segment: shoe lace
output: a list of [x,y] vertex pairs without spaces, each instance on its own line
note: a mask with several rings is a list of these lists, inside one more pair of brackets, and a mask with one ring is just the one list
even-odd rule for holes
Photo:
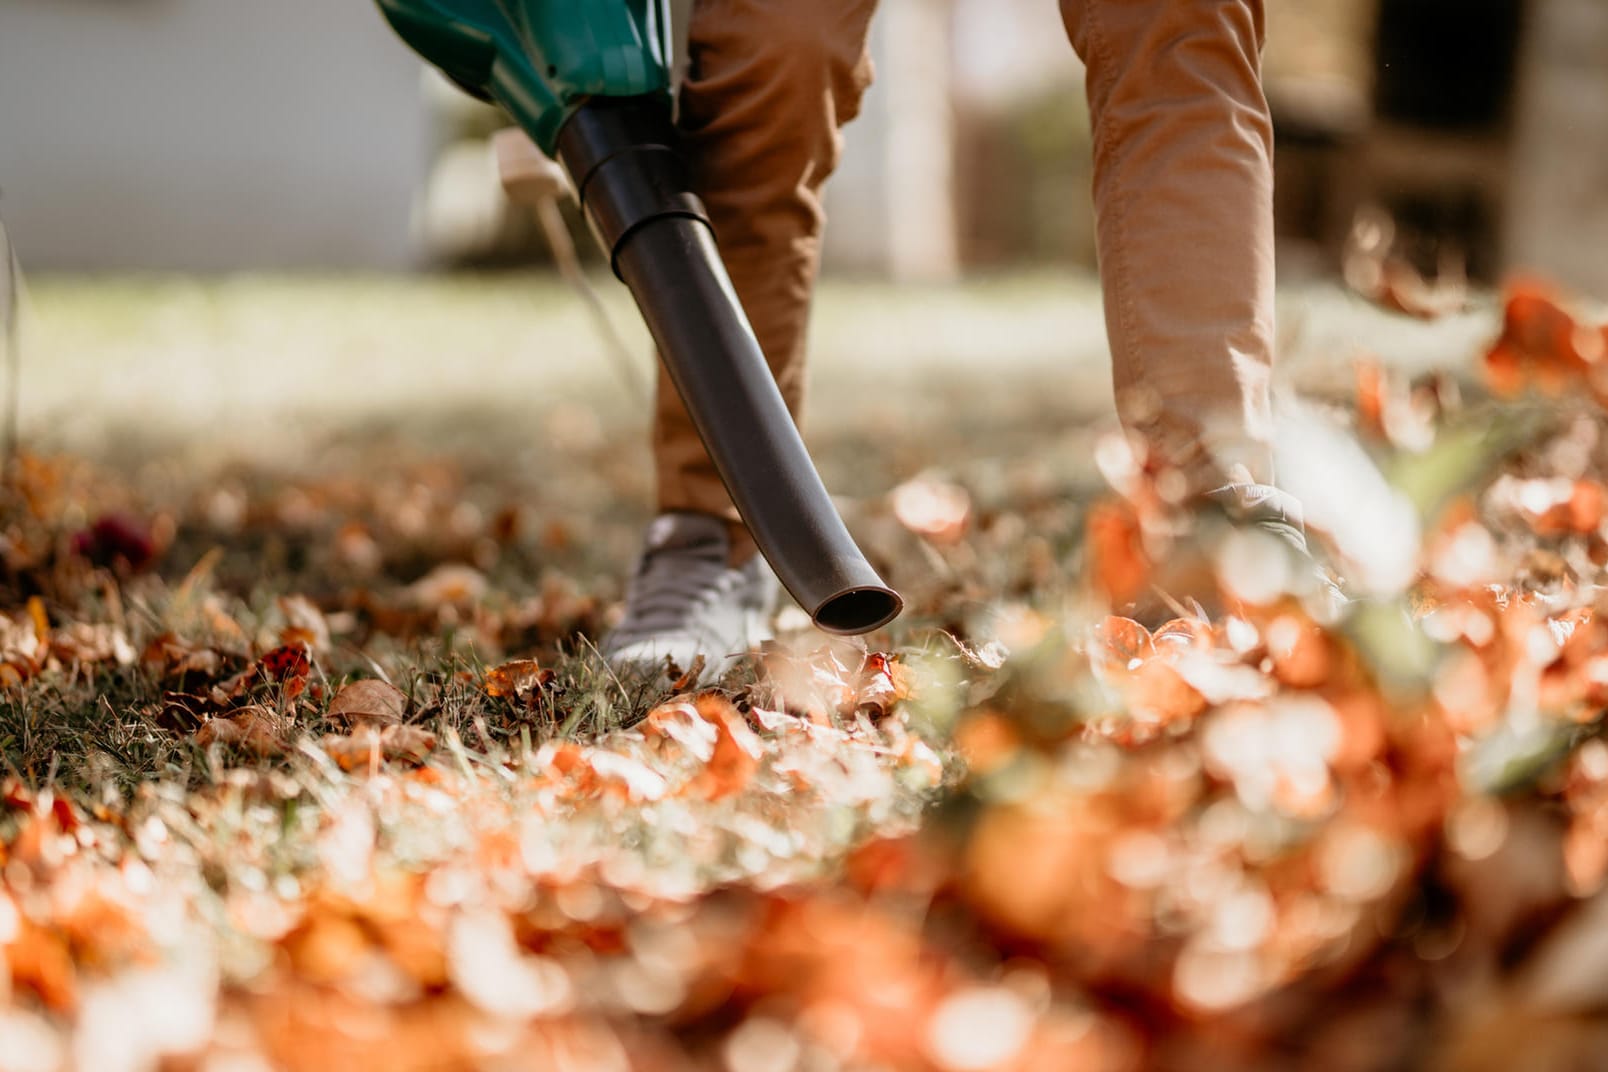
[[710,603],[732,584],[736,574],[727,567],[723,548],[697,549],[682,548],[649,552],[644,555],[631,582],[627,600],[627,615],[617,628],[616,635],[620,640],[651,636],[683,628],[701,608]]

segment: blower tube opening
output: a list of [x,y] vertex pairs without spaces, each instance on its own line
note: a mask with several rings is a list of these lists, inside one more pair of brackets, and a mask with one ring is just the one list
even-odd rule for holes
[[856,635],[874,630],[893,621],[902,610],[902,601],[896,593],[886,587],[870,587],[843,591],[829,598],[815,610],[812,619],[815,625],[823,631],[837,635]]

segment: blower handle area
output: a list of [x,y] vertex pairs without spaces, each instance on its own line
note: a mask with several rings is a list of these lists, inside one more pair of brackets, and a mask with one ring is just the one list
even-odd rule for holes
[[631,291],[686,408],[754,540],[788,590],[822,630],[839,635],[863,634],[889,623],[902,611],[902,598],[884,583],[853,541],[814,468],[725,271],[704,207],[692,190],[663,95],[594,98],[580,105],[560,130],[556,149],[616,274]]

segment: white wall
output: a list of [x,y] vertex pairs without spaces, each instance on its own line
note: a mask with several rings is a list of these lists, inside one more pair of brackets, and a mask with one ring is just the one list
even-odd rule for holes
[[1608,3],[1603,0],[1542,0],[1533,6],[1523,62],[1517,114],[1518,128],[1513,146],[1510,204],[1506,225],[1506,257],[1512,269],[1539,272],[1596,299],[1608,299]]
[[0,211],[27,268],[216,270],[277,267],[401,267],[415,261],[409,215],[426,167],[426,120],[419,93],[419,65],[393,36],[369,0],[0,0]]
[[845,151],[836,174],[826,187],[827,226],[823,254],[827,266],[873,273],[902,281],[948,281],[959,272],[953,181],[953,11],[951,0],[883,0],[873,21],[871,47],[878,72],[857,119],[845,128]]

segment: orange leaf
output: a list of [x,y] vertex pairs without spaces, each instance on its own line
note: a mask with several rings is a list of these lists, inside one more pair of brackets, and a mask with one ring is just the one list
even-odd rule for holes
[[717,694],[706,694],[694,700],[698,714],[717,728],[717,737],[713,751],[704,769],[689,787],[696,793],[710,800],[720,799],[743,790],[757,770],[764,748],[762,743],[730,701]]
[[968,770],[975,775],[985,775],[1009,763],[1020,753],[1022,745],[1020,735],[1013,724],[1006,716],[990,710],[984,710],[962,721],[956,733],[955,746],[966,763]]
[[41,643],[41,649],[48,643],[50,636],[50,626],[48,616],[42,600],[37,596],[31,596],[27,601],[27,610],[34,627],[35,636]]
[[535,659],[521,659],[507,662],[487,672],[483,684],[484,691],[492,698],[506,699],[521,707],[533,709],[543,701],[550,686],[556,678],[556,673],[550,669],[543,669]]
[[1286,613],[1274,619],[1263,631],[1273,665],[1273,675],[1283,684],[1296,688],[1312,688],[1324,683],[1330,676],[1334,661],[1330,638],[1319,625],[1301,616]]
[[1145,661],[1157,653],[1150,632],[1139,622],[1121,616],[1109,616],[1093,630],[1094,641],[1090,650],[1091,661],[1096,672],[1106,677],[1118,678],[1136,671]]
[[1596,328],[1580,323],[1560,302],[1549,287],[1534,280],[1520,280],[1509,284],[1502,331],[1485,358],[1486,378],[1494,393],[1512,395],[1531,383],[1547,394],[1557,395],[1576,385],[1591,383],[1594,366],[1603,362],[1608,345],[1608,335]]
[[1385,433],[1384,414],[1387,385],[1385,370],[1378,360],[1358,360],[1355,365],[1357,382],[1356,391],[1357,426],[1372,436],[1383,437]]
[[423,762],[436,745],[436,735],[417,726],[391,725],[378,729],[371,725],[362,725],[350,734],[327,734],[322,741],[324,749],[343,770],[353,771],[387,759],[417,764]]
[[31,992],[48,1008],[60,1012],[72,1011],[77,1002],[77,982],[71,954],[62,935],[24,920],[16,937],[5,950],[5,963],[9,966],[11,987],[17,990]]
[[1122,692],[1134,714],[1150,716],[1163,722],[1183,721],[1194,718],[1207,708],[1207,701],[1186,679],[1177,669],[1160,659],[1151,659],[1140,666],[1129,682],[1123,687]]
[[1137,514],[1124,502],[1106,501],[1097,504],[1091,509],[1086,525],[1087,562],[1090,581],[1113,605],[1120,606],[1131,602],[1143,592],[1148,584],[1152,568],[1143,546],[1142,531]]
[[661,704],[653,709],[646,717],[640,727],[645,736],[652,740],[673,742],[700,762],[707,762],[713,755],[719,732],[715,724],[703,717],[692,703],[685,701]]

